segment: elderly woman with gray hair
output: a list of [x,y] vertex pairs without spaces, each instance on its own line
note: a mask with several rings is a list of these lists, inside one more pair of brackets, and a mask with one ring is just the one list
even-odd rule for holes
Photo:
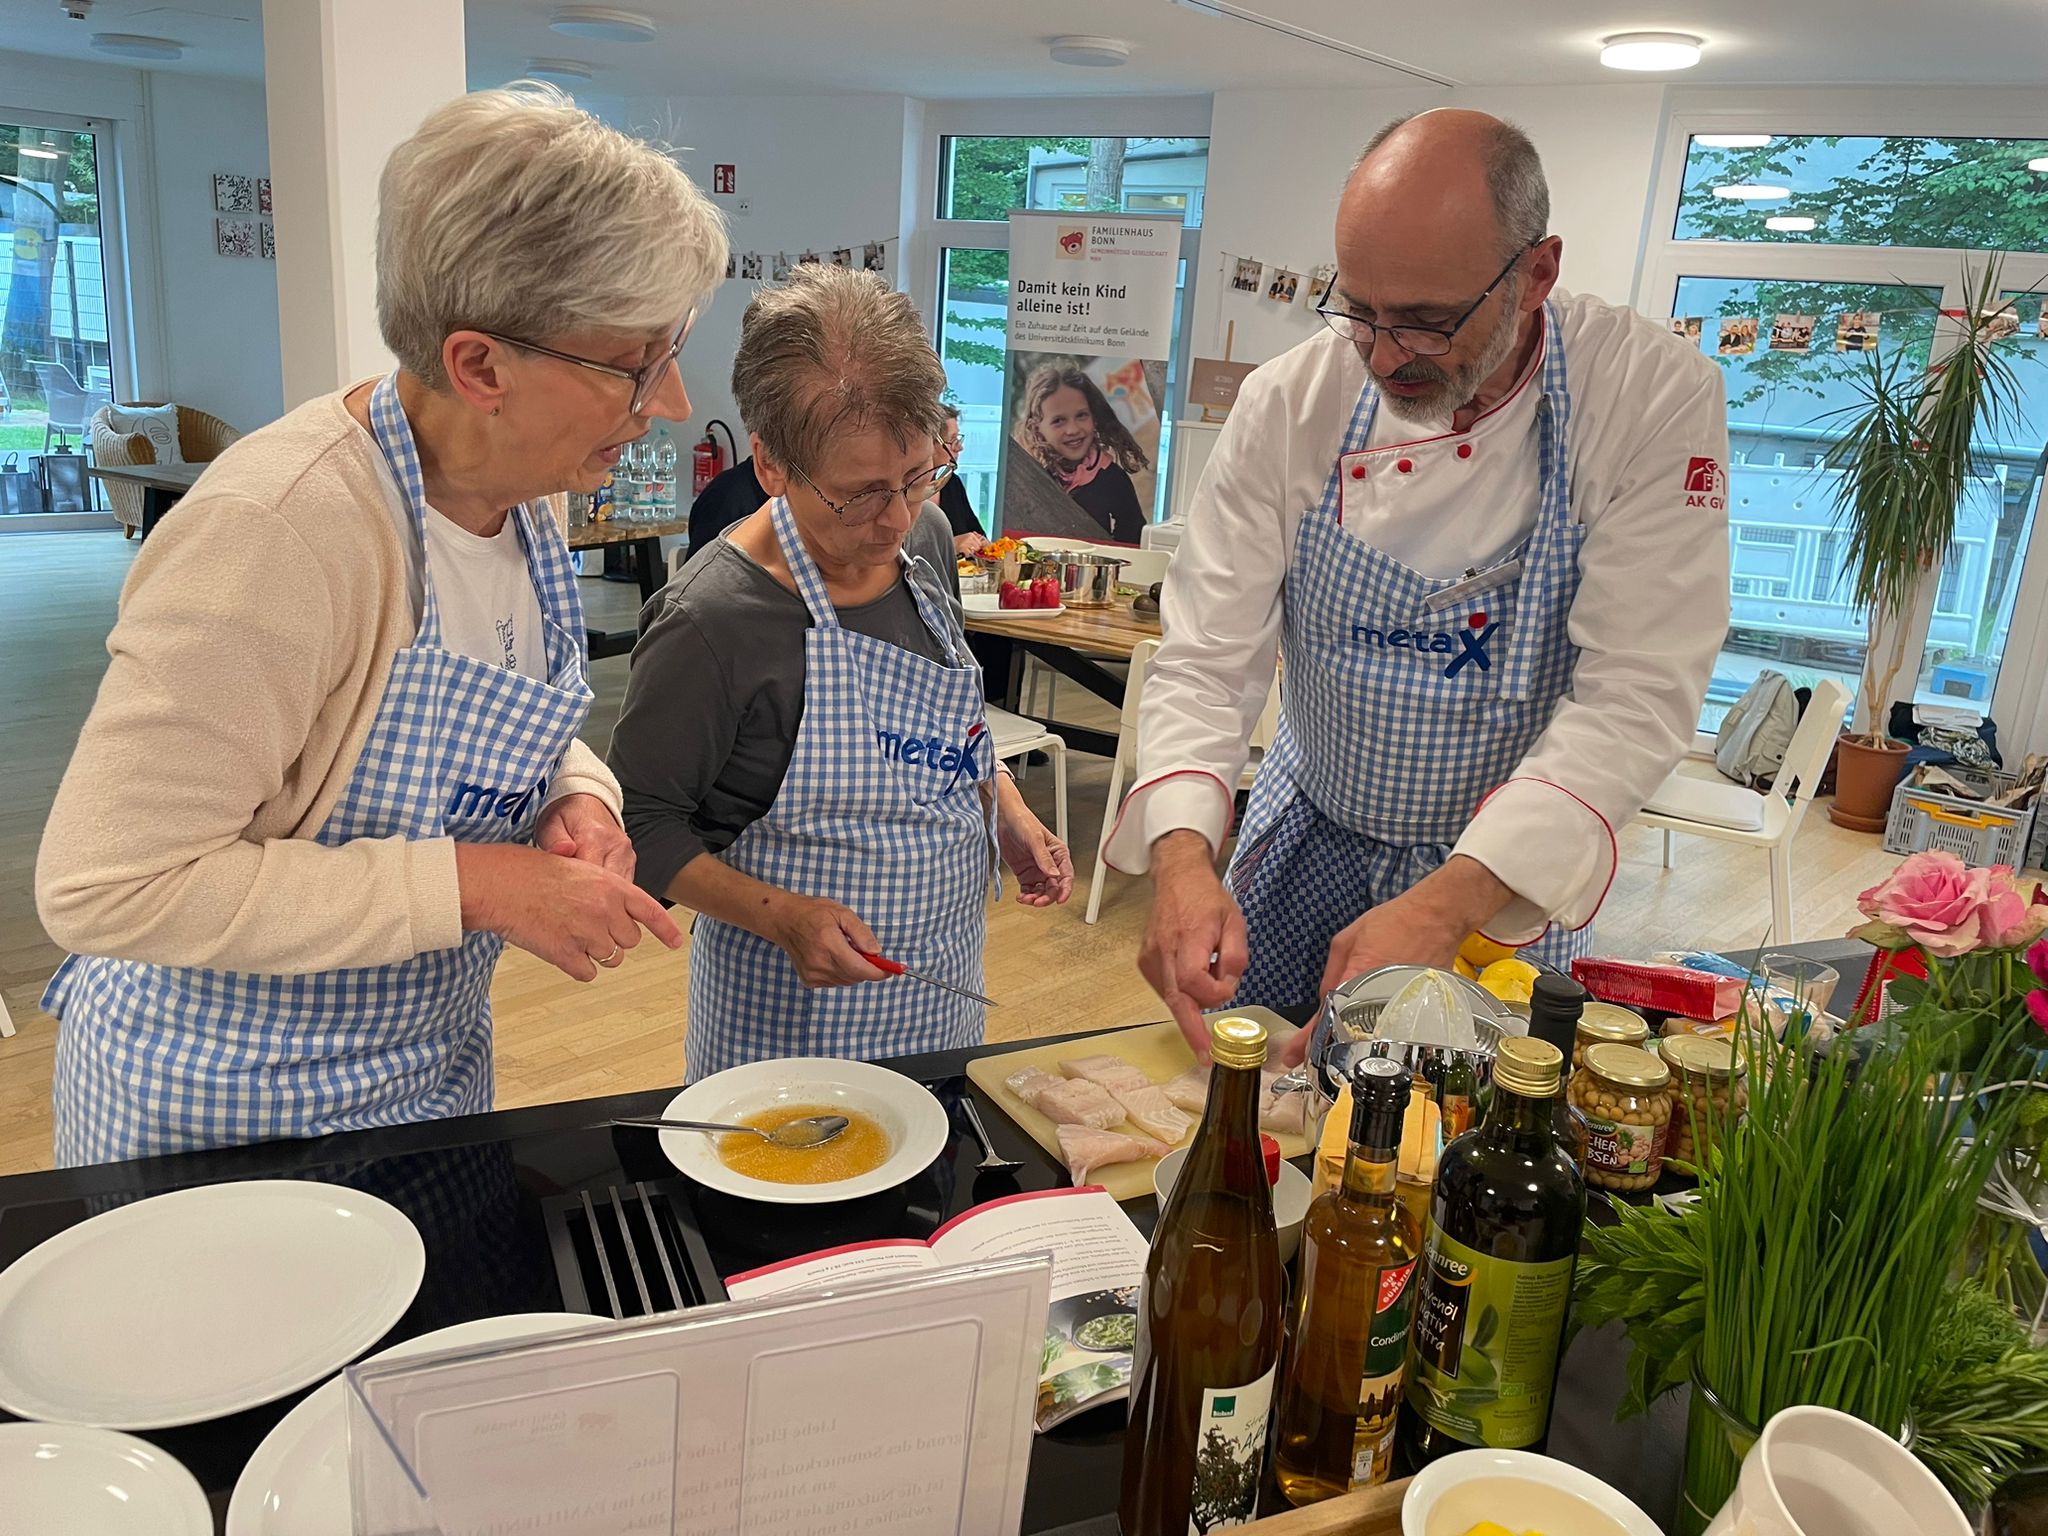
[[471,94],[436,111],[390,158],[381,180],[376,277],[381,333],[399,363],[389,375],[304,404],[220,457],[140,553],[109,643],[112,661],[57,798],[41,848],[36,889],[45,926],[70,951],[43,1003],[61,1021],[53,1091],[58,1162],[76,1164],[482,1111],[492,1104],[491,976],[506,941],[588,981],[648,932],[675,948],[682,936],[659,904],[636,887],[614,779],[577,736],[591,702],[574,570],[544,496],[599,485],[625,444],[690,412],[674,360],[727,255],[720,217],[669,158],[600,124],[553,90],[521,88]]
[[[871,274],[807,264],[749,305],[733,370],[733,394],[750,428],[757,474],[772,500],[695,557],[663,594],[639,649],[612,747],[643,887],[699,912],[692,940],[687,1052],[691,1079],[752,1059],[803,1055],[879,1056],[975,1044],[982,1038],[981,986],[985,912],[999,852],[1027,906],[1063,903],[1072,892],[1072,862],[994,759],[977,670],[939,571],[954,559],[945,519],[923,510],[926,489],[951,468],[941,451],[943,374],[915,309]],[[894,972],[899,965],[945,983],[949,991]]]

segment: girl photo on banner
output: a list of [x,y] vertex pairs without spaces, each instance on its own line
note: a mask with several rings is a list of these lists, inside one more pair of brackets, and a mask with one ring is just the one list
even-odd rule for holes
[[[1008,354],[1012,400],[1010,480],[1004,499],[1016,515],[1006,520],[1020,534],[1100,537],[1118,543],[1137,544],[1155,501],[1165,363],[1120,356],[1081,357],[1058,353],[1015,351]],[[1086,515],[1085,523],[1071,516],[1075,509]]]

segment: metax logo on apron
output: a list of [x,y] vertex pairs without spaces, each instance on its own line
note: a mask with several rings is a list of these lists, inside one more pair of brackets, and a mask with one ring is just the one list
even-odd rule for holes
[[973,783],[981,777],[977,764],[978,749],[985,739],[983,723],[975,723],[961,743],[954,745],[944,740],[935,732],[922,736],[905,736],[898,732],[882,729],[875,732],[884,759],[907,765],[922,767],[933,773],[950,775],[947,785],[949,791],[957,784],[964,771]]
[[1421,656],[1449,655],[1451,659],[1441,670],[1446,679],[1458,676],[1469,664],[1484,672],[1491,671],[1492,662],[1486,648],[1502,625],[1497,621],[1489,622],[1487,614],[1482,612],[1470,615],[1465,629],[1456,631],[1384,630],[1356,622],[1351,629],[1351,642],[1358,647],[1402,651]]

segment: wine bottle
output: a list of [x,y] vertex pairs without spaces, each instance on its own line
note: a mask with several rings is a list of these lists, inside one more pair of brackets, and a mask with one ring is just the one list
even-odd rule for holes
[[[1546,972],[1538,976],[1531,990],[1529,1035],[1558,1048],[1564,1065],[1563,1076],[1568,1079],[1580,1022],[1590,994],[1577,980],[1561,973]],[[1556,1100],[1553,1115],[1553,1130],[1560,1145],[1576,1164],[1584,1137],[1583,1117],[1562,1092]]]
[[1262,1481],[1282,1326],[1282,1271],[1257,1118],[1268,1031],[1254,1020],[1226,1016],[1211,1022],[1212,1070],[1207,1102],[1186,1162],[1160,1214],[1148,1256],[1138,1319],[1119,1515],[1123,1536],[1173,1536],[1247,1523],[1253,1518]]
[[1417,1270],[1415,1312],[1408,1354],[1399,1443],[1414,1468],[1451,1451],[1479,1447],[1542,1449],[1547,1439],[1559,1356],[1584,1211],[1585,1191],[1579,1171],[1554,1138],[1554,1111],[1561,1083],[1562,1055],[1546,1041],[1510,1036],[1496,1050],[1493,1101],[1483,1125],[1447,1146],[1440,1161],[1424,1253]]
[[1389,1474],[1413,1298],[1412,1279],[1423,1236],[1410,1210],[1396,1199],[1396,1165],[1410,1090],[1410,1073],[1395,1061],[1370,1057],[1353,1068],[1351,1141],[1340,1186],[1313,1203],[1304,1222],[1301,1272],[1287,1339],[1274,1454],[1280,1492],[1298,1506],[1383,1482]]

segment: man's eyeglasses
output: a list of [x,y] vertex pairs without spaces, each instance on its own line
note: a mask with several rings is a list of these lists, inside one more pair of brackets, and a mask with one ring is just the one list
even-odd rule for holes
[[833,502],[801,468],[791,464],[789,471],[811,489],[843,525],[850,528],[862,527],[878,519],[896,496],[902,496],[909,507],[915,508],[930,491],[940,486],[956,472],[957,461],[949,452],[947,462],[937,465],[896,489],[871,489],[839,502]]
[[697,312],[692,309],[657,359],[632,369],[563,352],[525,339],[488,331],[480,333],[512,346],[608,376],[629,381],[634,386],[627,413],[636,415],[663,383],[683,347],[694,324]]
[[1414,356],[1440,356],[1449,352],[1456,334],[1500,286],[1527,253],[1541,243],[1540,239],[1518,250],[1482,292],[1448,328],[1407,325],[1381,325],[1343,308],[1332,308],[1330,301],[1337,285],[1334,275],[1315,309],[1332,330],[1369,352],[1380,334],[1386,334],[1398,348]]

